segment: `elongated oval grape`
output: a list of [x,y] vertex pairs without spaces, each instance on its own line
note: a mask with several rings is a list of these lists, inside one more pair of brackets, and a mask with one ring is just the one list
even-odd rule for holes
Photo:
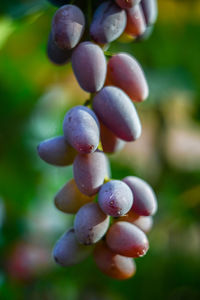
[[156,21],[158,14],[157,0],[141,0],[141,4],[145,18],[147,26],[154,24]]
[[127,256],[130,257],[141,257],[145,255],[148,250],[149,246],[148,240],[146,236],[142,230],[141,230],[136,226],[130,223],[121,221],[123,222],[117,222],[112,225],[109,230],[106,237],[106,241],[108,246],[112,251],[121,255]]
[[145,100],[148,96],[149,91],[146,79],[143,71],[140,65],[135,58],[128,54],[124,53],[120,53],[115,55],[109,60],[107,68],[107,79],[106,81],[108,85],[113,85],[118,87],[122,89],[133,101],[140,102]]
[[133,7],[141,1],[142,0],[115,0],[116,3],[122,8],[126,9],[131,8]]
[[116,87],[112,86],[106,86],[94,97],[93,102],[93,108],[95,112],[101,121],[121,139],[127,141],[133,141],[140,137],[141,133],[141,124],[138,115],[134,106],[129,97],[120,89]]
[[98,197],[98,202],[100,207],[105,214],[115,217],[118,217],[126,214],[131,208],[133,204],[133,196],[131,191],[129,187],[123,182],[119,180],[111,180],[102,186],[99,192]]
[[61,211],[69,214],[73,214],[77,213],[80,208],[85,204],[93,201],[95,197],[89,197],[81,193],[78,188],[76,184],[74,179],[72,179],[64,185],[56,195],[55,198],[55,204],[57,208]]
[[67,49],[69,50],[74,48],[79,42],[84,32],[85,24],[85,19],[84,15],[80,9],[80,8],[74,5],[65,5],[63,6],[57,10],[54,16],[52,24],[52,31],[53,39],[58,47],[62,49]]
[[64,138],[63,136],[60,136],[46,140],[39,144],[37,149],[39,155],[41,159],[50,164],[58,166],[67,166],[72,164],[74,160],[77,153],[69,144]]
[[101,122],[100,123],[100,134],[103,151],[106,153],[112,153],[120,151],[124,147],[125,143],[124,141],[120,139],[110,130]]
[[148,233],[152,228],[153,224],[153,220],[152,216],[140,216],[136,221],[135,219],[134,224],[142,230],[143,232]]
[[108,163],[103,152],[97,151],[94,152],[89,154],[80,154],[76,156],[73,167],[74,173],[74,178],[79,189],[82,193],[86,195],[91,196],[97,193],[104,181],[104,179],[108,174]]
[[77,241],[75,234],[74,229],[71,229],[63,235],[58,241],[55,246],[53,252],[53,256],[56,262],[60,265],[65,267],[77,264],[88,257],[94,248],[82,245]]
[[47,1],[54,5],[59,7],[60,6],[67,4],[71,1],[69,0],[49,0]]
[[63,128],[64,136],[69,143],[80,153],[89,153],[93,152],[97,149],[99,142],[100,135],[99,124],[98,120],[94,112],[90,109],[84,106],[79,105],[73,108],[67,113],[64,119]]
[[136,37],[141,35],[145,32],[146,28],[146,23],[144,17],[143,12],[140,5],[137,5],[132,8],[131,8],[126,11],[127,15],[127,24],[124,32],[132,36]]
[[77,80],[82,89],[87,92],[94,93],[98,91],[103,87],[105,80],[106,76],[107,66],[106,60],[102,49],[97,45],[93,43],[89,42],[80,43],[74,51],[72,57],[72,67],[75,74]]
[[62,65],[66,64],[71,60],[72,52],[71,50],[61,49],[56,45],[53,39],[52,32],[51,32],[49,36],[47,47],[47,55],[50,61],[55,64],[58,65]]
[[134,204],[133,202],[132,210],[137,214],[143,216],[147,216],[155,214],[157,210],[157,202],[155,194],[153,190],[148,183],[141,179],[137,177],[131,176],[126,177],[122,180],[129,186],[132,191],[134,198]]
[[93,40],[98,43],[101,44],[106,44],[111,42],[117,39],[123,32],[125,28],[126,24],[126,15],[125,11],[120,8],[111,1],[106,1],[101,4],[97,9],[94,14],[93,20],[90,29],[90,34]]
[[85,245],[89,245],[93,244],[97,242],[104,236],[108,229],[109,223],[109,216],[108,216],[102,212],[97,203],[88,203],[81,207],[77,214],[75,218],[74,225],[75,233],[77,238],[80,243]]
[[120,280],[124,280],[130,278],[135,274],[136,270],[136,266],[134,260],[131,258],[122,256],[113,252],[109,249],[104,241],[100,241],[95,247],[94,254],[94,259],[96,264],[101,271],[105,274],[112,278]]

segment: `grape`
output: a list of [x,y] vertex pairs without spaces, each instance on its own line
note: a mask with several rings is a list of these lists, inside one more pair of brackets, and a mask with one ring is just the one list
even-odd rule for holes
[[99,127],[99,123],[97,118],[94,112],[90,109],[84,106],[79,105],[73,108],[66,114],[63,125],[64,136],[69,143],[80,153],[89,153],[93,152],[97,149],[99,142],[100,134]]
[[116,3],[122,8],[126,9],[131,8],[140,2],[142,0],[115,0]]
[[111,153],[119,151],[124,147],[125,143],[124,141],[120,139],[110,130],[101,122],[100,123],[100,134],[103,151],[106,153]]
[[58,136],[60,137],[57,137],[46,140],[39,144],[38,149],[37,147],[38,153],[41,159],[50,164],[58,166],[67,166],[72,164],[74,160],[77,153],[66,141],[63,136]]
[[137,214],[143,216],[147,216],[155,214],[157,210],[157,202],[155,194],[153,190],[148,183],[141,179],[133,176],[129,176],[123,179],[123,181],[129,186],[132,191],[134,198],[134,202],[132,208],[133,211]]
[[120,138],[126,141],[133,141],[140,137],[141,133],[141,124],[135,108],[133,104],[127,95],[120,89],[116,87],[112,86],[106,86],[94,97],[93,102],[93,108],[95,112],[101,121]]
[[133,101],[140,102],[144,100],[148,97],[149,92],[147,83],[142,69],[138,62],[132,56],[125,53],[120,53],[115,55],[109,60],[107,68],[108,68],[107,75],[107,84],[116,86],[124,90]]
[[139,217],[140,219],[140,216],[136,214],[133,210],[130,210],[126,215],[119,217],[121,218],[116,219],[116,221],[125,221],[130,223],[134,223]]
[[53,252],[53,256],[56,262],[60,265],[65,267],[79,263],[90,255],[91,252],[93,247],[90,247],[79,244],[76,238],[75,234],[74,229],[71,229],[63,235],[58,241],[55,246]]
[[141,4],[145,18],[147,26],[154,24],[156,21],[158,13],[157,0],[141,0]]
[[102,212],[97,203],[88,203],[81,207],[77,214],[75,218],[74,225],[75,233],[78,240],[81,244],[88,245],[94,244],[102,238],[108,229],[109,223],[109,216],[106,215]]
[[71,1],[69,0],[49,0],[47,1],[54,5],[59,7],[60,6],[67,4]]
[[140,216],[136,221],[135,219],[134,224],[138,227],[144,232],[147,233],[152,229],[153,223],[153,218],[150,216]]
[[97,45],[93,43],[89,42],[80,43],[74,51],[72,57],[72,66],[73,70],[81,88],[87,92],[93,93],[99,91],[103,87],[105,80],[106,76],[107,66],[106,60],[103,52],[101,48]]
[[112,252],[107,246],[105,242],[101,241],[95,246],[94,255],[94,259],[96,264],[101,271],[112,278],[123,280],[127,279],[131,277],[135,274],[136,270],[136,266],[132,258],[122,256]]
[[137,41],[144,41],[148,39],[152,33],[154,28],[154,26],[152,25],[150,26],[148,26],[143,34],[137,37]]
[[76,156],[74,163],[74,178],[79,189],[82,193],[86,195],[91,196],[97,193],[104,181],[104,179],[108,174],[108,163],[103,152],[97,151],[90,154],[80,154]]
[[120,8],[111,1],[106,1],[101,4],[97,9],[94,14],[93,20],[90,29],[90,34],[93,40],[98,43],[101,44],[106,44],[111,42],[117,39],[123,32],[125,28],[126,24],[126,15],[125,11]]
[[59,8],[54,16],[52,24],[52,31],[53,39],[58,47],[62,49],[67,49],[69,50],[75,47],[79,42],[84,32],[85,24],[85,19],[84,15],[81,10],[77,6],[73,5],[65,5],[60,8]]
[[111,180],[102,186],[99,192],[98,198],[98,202],[100,207],[104,213],[114,217],[118,217],[125,214],[131,209],[133,202],[133,196],[131,191],[129,187],[123,182],[119,180]]
[[110,249],[114,252],[125,256],[132,257],[141,257],[145,255],[148,250],[149,246],[147,237],[146,236],[142,230],[141,230],[136,226],[130,223],[122,221],[123,222],[119,221],[119,222],[114,223],[110,228],[107,234],[106,239],[107,244]]
[[72,179],[63,186],[60,190],[55,197],[55,204],[58,209],[63,212],[70,214],[74,214],[85,204],[93,201],[95,197],[89,197],[81,193],[78,188],[76,184],[74,179]]
[[140,5],[137,5],[132,8],[131,8],[126,11],[127,15],[127,25],[124,32],[132,36],[136,37],[141,35],[145,32],[146,28],[146,23],[144,17],[143,12]]
[[53,40],[52,31],[49,36],[47,48],[47,55],[50,61],[55,64],[58,65],[62,65],[66,64],[71,60],[72,52],[71,50],[61,49],[57,46]]

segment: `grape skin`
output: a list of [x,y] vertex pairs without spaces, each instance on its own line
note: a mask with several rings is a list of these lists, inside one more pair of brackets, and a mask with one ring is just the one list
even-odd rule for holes
[[73,168],[74,174],[74,178],[79,189],[82,193],[86,195],[91,196],[97,193],[104,181],[104,178],[107,177],[108,173],[108,163],[106,158],[103,152],[99,151],[96,151],[90,154],[78,154],[75,159],[74,162]]
[[133,141],[139,138],[141,134],[141,124],[138,115],[134,106],[129,97],[120,89],[116,87],[112,86],[106,86],[94,97],[93,102],[93,108],[96,114],[101,121],[118,137],[126,141]]
[[99,124],[98,120],[94,112],[90,109],[84,106],[79,105],[74,107],[69,111],[67,113],[64,119],[63,128],[64,136],[69,143],[80,153],[89,153],[93,152],[97,149],[99,142],[100,135]]
[[153,25],[156,21],[158,14],[157,0],[141,0],[141,5],[143,9],[143,11],[145,18],[147,26]]
[[132,36],[136,37],[141,35],[145,32],[146,28],[146,24],[141,6],[139,5],[137,5],[132,8],[131,8],[126,11],[127,15],[127,24],[124,32]]
[[125,9],[131,8],[133,7],[141,1],[142,0],[115,0],[115,1],[117,4],[118,5],[122,8]]
[[133,211],[137,214],[143,216],[148,216],[153,215],[156,213],[157,209],[157,202],[155,194],[153,190],[149,184],[143,180],[137,177],[131,176],[126,177],[122,180],[129,186],[132,191],[134,198],[134,202],[132,208]]
[[145,255],[148,250],[149,246],[148,240],[146,236],[142,230],[141,230],[136,226],[130,223],[122,221],[120,221],[115,223],[110,227],[106,236],[106,242],[109,248],[114,252],[124,256],[131,257],[141,257]]
[[140,65],[135,58],[128,54],[124,53],[120,53],[115,55],[109,60],[107,68],[107,77],[106,81],[107,85],[112,85],[116,86],[120,88],[134,101],[139,102],[144,101],[148,97],[149,91],[147,82],[143,71]]
[[105,81],[107,69],[107,65],[103,50],[97,45],[93,43],[89,42],[81,42],[74,51],[72,57],[72,67],[77,80],[82,89],[87,92],[94,93],[100,90],[103,86]]
[[148,233],[152,228],[153,224],[153,220],[152,216],[140,216],[133,212],[133,210],[130,210],[127,214],[121,217],[116,219],[116,223],[118,221],[123,221],[131,223],[135,225],[140,228],[143,232]]
[[116,279],[120,280],[124,280],[130,278],[134,275],[136,271],[136,267],[135,263],[132,258],[122,256],[111,251],[107,246],[105,242],[101,241],[95,246],[94,255],[94,259],[96,264],[101,271],[110,277]]
[[102,186],[99,192],[98,197],[98,202],[100,207],[104,213],[114,217],[118,217],[126,214],[131,208],[133,204],[133,196],[131,191],[129,187],[123,182],[119,180],[111,180]]
[[125,142],[117,137],[114,133],[110,130],[101,122],[100,123],[100,135],[102,146],[104,153],[114,153],[119,151],[122,150],[125,144]]
[[75,218],[74,225],[75,233],[77,238],[80,243],[86,245],[90,245],[95,243],[99,241],[104,235],[107,231],[109,226],[109,216],[108,216],[102,212],[97,203],[88,203],[81,207],[77,214]]
[[60,265],[65,267],[77,264],[79,263],[88,257],[91,253],[93,249],[94,248],[90,247],[79,244],[76,238],[74,229],[72,228],[61,237],[57,242],[53,250],[53,256],[55,261]]
[[74,179],[72,179],[64,185],[59,191],[56,195],[54,201],[57,208],[64,213],[73,214],[77,213],[80,208],[87,203],[94,201],[94,197],[89,197],[81,193],[78,188],[76,184]]
[[79,42],[84,32],[85,26],[85,19],[84,15],[81,10],[77,6],[73,5],[65,5],[63,6],[57,10],[54,16],[52,24],[52,31],[53,39],[56,44],[59,48],[64,49],[70,50],[74,48]]
[[47,47],[47,55],[50,61],[55,64],[60,66],[66,64],[71,60],[72,52],[71,50],[61,49],[56,45],[53,39],[52,31],[51,33],[50,31]]
[[97,9],[94,14],[91,26],[90,27],[90,34],[93,40],[98,43],[101,44],[106,44],[111,42],[117,39],[123,32],[126,26],[126,15],[125,11],[120,8],[111,1],[106,1],[101,4]]
[[58,166],[67,166],[72,164],[75,158],[77,153],[67,142],[64,138],[63,136],[59,136],[44,141],[39,144],[37,149],[39,155],[41,159],[50,164]]

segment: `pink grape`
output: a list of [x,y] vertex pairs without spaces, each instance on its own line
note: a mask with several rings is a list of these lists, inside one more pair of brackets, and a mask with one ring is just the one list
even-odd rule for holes
[[141,6],[139,5],[137,5],[132,8],[131,8],[126,11],[127,15],[127,24],[124,32],[132,36],[136,37],[141,35],[145,32],[146,28],[146,24]]

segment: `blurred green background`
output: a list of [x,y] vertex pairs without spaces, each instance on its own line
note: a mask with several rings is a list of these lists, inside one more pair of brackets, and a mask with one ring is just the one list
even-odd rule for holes
[[121,153],[111,157],[111,161],[113,178],[121,179],[125,176],[134,174],[147,180],[154,188],[158,197],[159,209],[155,219],[154,227],[149,236],[151,248],[146,256],[136,260],[137,272],[134,278],[124,282],[119,282],[106,277],[98,271],[91,257],[77,266],[63,269],[55,265],[51,256],[52,249],[58,237],[72,225],[73,217],[62,214],[54,208],[53,199],[54,195],[63,184],[72,177],[72,168],[58,168],[47,165],[38,158],[36,151],[37,144],[43,140],[62,133],[62,121],[67,110],[74,105],[83,103],[88,96],[78,86],[73,76],[71,66],[55,67],[46,58],[46,44],[51,25],[51,21],[55,8],[44,1],[8,0],[1,3],[0,10],[0,141],[0,299],[7,300],[29,299],[104,300],[144,300],[148,299],[193,300],[200,299],[200,70],[200,0],[159,0],[159,18],[152,35],[148,41],[128,44],[114,43],[111,47],[111,51],[127,51],[136,57],[142,65],[147,75],[150,88],[150,96],[147,102],[137,105],[143,125],[143,135],[139,141],[127,145]]

